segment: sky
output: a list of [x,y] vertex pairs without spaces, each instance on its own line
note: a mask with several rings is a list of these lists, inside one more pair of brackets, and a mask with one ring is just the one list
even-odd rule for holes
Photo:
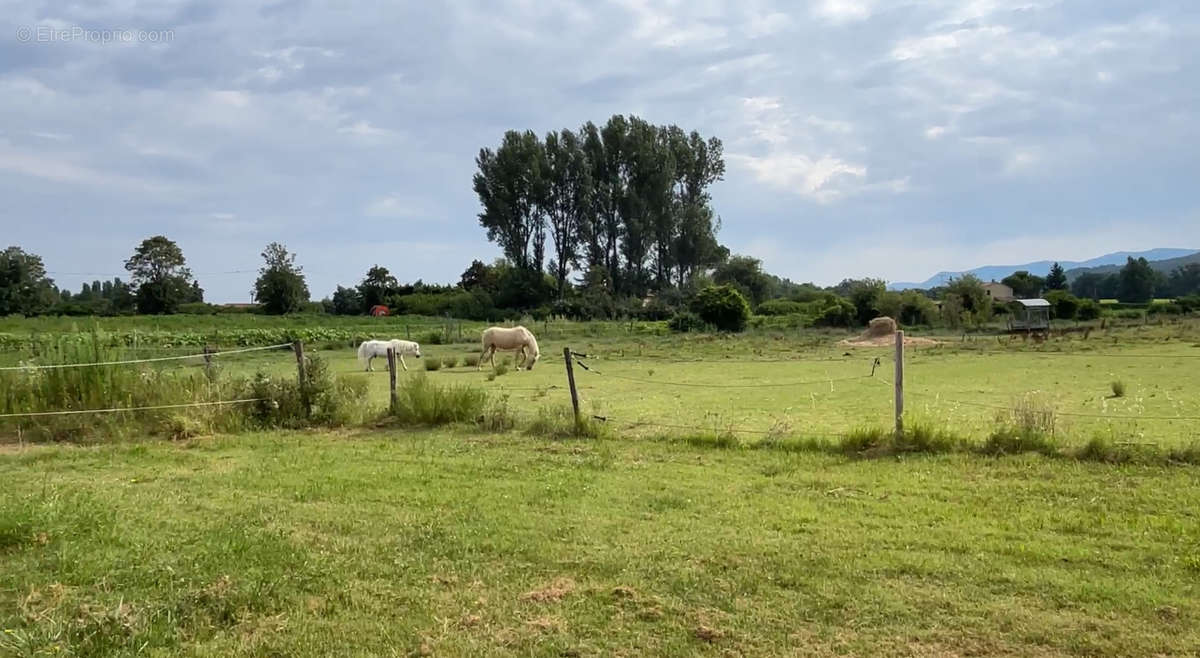
[[479,148],[496,146],[507,129],[559,130],[621,113],[718,137],[724,142],[727,174],[712,190],[724,245],[760,259],[772,274],[828,285],[850,276],[919,281],[938,271],[1047,259],[1082,260],[1111,251],[1200,246],[1200,127],[1200,3],[1190,0],[928,0],[924,1],[488,0],[453,2],[177,2],[0,2],[0,241],[40,254],[58,284],[77,290],[81,281],[123,275],[123,263],[142,239],[160,233],[178,241],[211,302],[247,302],[263,246],[277,240],[298,254],[315,300],[359,281],[373,263],[385,266],[402,281],[455,282],[471,260],[500,256],[479,225],[471,178]]

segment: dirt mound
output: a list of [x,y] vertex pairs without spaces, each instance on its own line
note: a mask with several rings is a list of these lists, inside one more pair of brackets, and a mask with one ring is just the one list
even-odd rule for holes
[[[858,338],[841,340],[840,344],[849,346],[876,347],[893,345],[895,341],[894,337],[897,330],[897,325],[894,319],[885,316],[871,319],[866,330]],[[905,345],[932,345],[938,342],[926,338],[912,337],[906,336],[904,340]]]
[[869,321],[868,328],[860,337],[860,339],[867,339],[894,335],[897,330],[896,322],[890,317],[883,316],[875,318]]

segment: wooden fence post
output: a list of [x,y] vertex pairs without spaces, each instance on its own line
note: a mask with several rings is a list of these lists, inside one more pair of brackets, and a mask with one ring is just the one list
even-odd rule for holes
[[206,374],[211,378],[212,374],[212,359],[211,354],[213,350],[206,344],[203,350]]
[[904,388],[904,331],[896,331],[895,355],[894,392],[895,422],[895,429],[897,436],[903,432]]
[[573,408],[576,429],[580,428],[581,422],[579,404],[574,375],[571,351],[569,347],[564,347],[564,356],[567,375]]
[[390,347],[387,350],[387,360],[389,375],[389,386],[390,394],[389,398],[390,404],[389,409],[394,415],[397,404],[396,362],[395,353],[394,348]]
[[311,414],[311,402],[309,398],[309,388],[306,375],[306,367],[303,343],[300,339],[293,342],[293,347],[297,360],[298,368],[299,388],[302,404],[307,418]]

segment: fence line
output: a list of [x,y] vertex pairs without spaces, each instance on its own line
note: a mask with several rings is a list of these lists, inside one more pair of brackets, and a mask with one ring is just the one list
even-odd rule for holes
[[[693,425],[657,422],[658,421],[639,421],[629,422],[606,416],[592,415],[593,419],[603,422],[618,422],[622,424],[624,429],[635,429],[641,427],[656,427],[672,429],[683,429],[697,431],[725,432],[764,435],[769,435],[778,433],[774,430],[767,430],[747,428],[741,428],[730,426],[715,426],[709,427],[698,425]],[[842,438],[849,434],[842,432],[822,431],[808,436],[817,437],[835,437]]]
[[57,369],[85,367],[125,365],[143,363],[160,362],[211,357],[291,347],[292,343],[284,343],[275,345],[255,347],[196,354],[102,362],[91,362],[60,364],[30,365],[0,367],[0,371],[34,370]]
[[825,378],[814,380],[766,383],[760,384],[712,384],[693,382],[658,381],[610,373],[606,375],[576,358],[575,362],[585,370],[593,374],[645,384],[671,386],[722,389],[771,388],[810,385],[849,381],[870,378],[873,374],[838,378]]
[[[1053,414],[1059,416],[1103,419],[1112,420],[1125,420],[1200,421],[1200,416],[1173,416],[1112,414],[1062,411],[1054,410]],[[945,398],[938,394],[926,392],[915,392],[909,391],[909,393],[924,397],[931,397],[946,403],[1005,411],[1022,411],[1015,407]]]
[[135,407],[77,410],[50,411],[36,412],[12,413],[0,414],[0,418],[31,417],[51,416],[130,412],[197,407],[228,405],[264,401],[269,398],[251,398],[225,401],[189,403]]

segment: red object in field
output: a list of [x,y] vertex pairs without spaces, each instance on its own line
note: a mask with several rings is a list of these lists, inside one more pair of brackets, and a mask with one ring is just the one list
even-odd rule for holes
[[389,313],[389,308],[383,305],[375,305],[369,311],[370,315],[378,317],[383,316],[387,316]]

